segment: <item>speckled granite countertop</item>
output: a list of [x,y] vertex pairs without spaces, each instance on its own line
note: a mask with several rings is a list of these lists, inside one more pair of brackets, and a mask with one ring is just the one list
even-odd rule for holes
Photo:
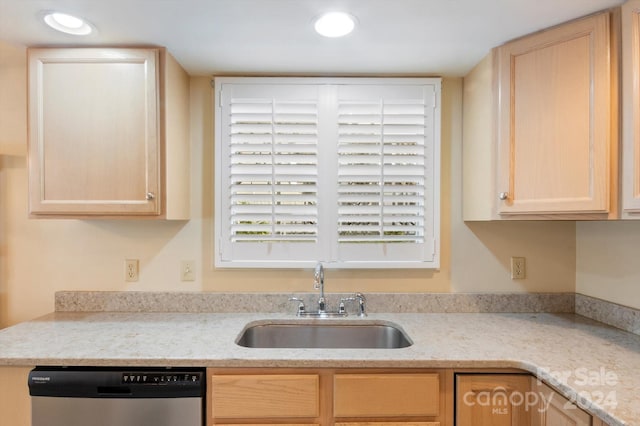
[[[640,425],[640,337],[573,314],[522,313],[518,314],[464,313],[430,314],[372,314],[365,321],[391,321],[403,328],[413,341],[413,346],[401,349],[251,349],[237,346],[234,342],[247,323],[265,320],[295,320],[291,315],[236,313],[72,313],[58,312],[32,321],[23,323],[0,331],[0,365],[163,366],[250,367],[388,367],[451,368],[517,368],[530,371],[559,390],[568,398],[612,425]],[[345,321],[363,321],[356,317]]]

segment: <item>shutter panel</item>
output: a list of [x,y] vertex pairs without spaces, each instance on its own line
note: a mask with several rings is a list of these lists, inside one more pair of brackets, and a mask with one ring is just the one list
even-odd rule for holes
[[230,102],[230,180],[229,184],[230,210],[230,237],[232,242],[316,241],[317,235],[317,188],[318,172],[317,155],[318,133],[318,113],[316,101],[280,100],[276,98],[262,98],[254,99],[232,98]]
[[[350,99],[344,93],[339,99],[338,114],[338,242],[385,243],[424,243],[425,207],[425,165],[426,159],[425,134],[426,130],[425,101],[422,88],[416,88],[414,97],[404,99],[382,94],[376,99],[364,101]],[[355,99],[361,96],[351,95]]]

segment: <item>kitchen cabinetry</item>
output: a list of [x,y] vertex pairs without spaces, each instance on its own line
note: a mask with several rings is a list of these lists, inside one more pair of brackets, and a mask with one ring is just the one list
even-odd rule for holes
[[[535,395],[539,396],[538,400],[539,404],[532,409],[532,426],[554,426],[558,425],[567,426],[588,426],[592,425],[592,416],[580,409],[574,404],[556,392],[548,386],[534,379],[532,385],[532,389]],[[597,419],[593,419],[593,426],[604,425],[601,421]]]
[[622,95],[622,143],[623,147],[622,202],[622,215],[626,218],[640,219],[640,85],[639,81],[640,71],[640,0],[628,0],[622,7],[622,84],[623,88]]
[[579,219],[612,218],[617,214],[617,109],[616,50],[611,47],[616,42],[612,13],[603,12],[515,40],[498,47],[465,78],[463,121],[464,203],[463,214],[465,220],[520,219]]
[[319,414],[319,375],[311,373],[303,374],[213,374],[209,377],[211,393],[211,409],[212,417],[218,419],[263,418],[317,418]]
[[19,426],[31,426],[31,402],[28,388],[26,385],[29,373],[33,367],[15,366],[0,366],[0,424],[4,425]]
[[189,76],[164,49],[140,48],[36,48],[28,50],[29,86],[29,204],[31,217],[151,217],[169,219],[189,219]]
[[334,375],[333,386],[333,408],[335,417],[344,418],[362,418],[366,417],[387,418],[418,416],[437,418],[440,413],[440,374],[434,373],[340,374]]
[[208,369],[208,425],[233,424],[287,424],[358,426],[448,426],[447,406],[453,404],[447,396],[445,375],[443,371],[407,370],[358,370],[264,369],[260,370]]
[[527,375],[505,374],[457,374],[456,379],[456,426],[532,426],[528,409],[524,402],[531,385],[531,376]]
[[608,426],[599,419],[591,416],[530,374],[514,370],[469,370],[381,369],[209,368],[207,372],[207,426],[233,425],[332,426],[514,426]]
[[326,376],[317,370],[273,369],[262,370],[208,369],[207,396],[208,425],[215,425],[231,423],[248,424],[258,423],[296,425],[314,425],[322,423],[321,402],[321,376],[326,381]]

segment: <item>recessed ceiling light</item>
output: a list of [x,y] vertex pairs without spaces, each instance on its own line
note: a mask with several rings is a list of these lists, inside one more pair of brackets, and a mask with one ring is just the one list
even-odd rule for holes
[[316,20],[315,25],[315,30],[320,34],[326,37],[332,37],[332,38],[344,36],[352,32],[355,26],[355,19],[349,14],[341,12],[331,12],[323,15]]
[[92,31],[92,27],[84,20],[80,18],[67,14],[55,12],[45,14],[44,19],[45,23],[55,30],[69,34],[76,35],[89,35]]

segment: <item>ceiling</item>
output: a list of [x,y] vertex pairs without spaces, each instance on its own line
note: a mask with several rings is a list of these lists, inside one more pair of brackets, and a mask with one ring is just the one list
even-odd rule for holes
[[[621,4],[623,0],[0,0],[0,40],[25,45],[164,45],[191,75],[264,73],[268,74],[369,75],[375,74],[463,76],[492,48],[511,39],[578,17]],[[326,11],[347,11],[358,19],[354,33],[340,39],[330,39],[317,35],[313,29],[313,19]],[[42,24],[42,12],[50,10],[82,16],[97,28],[97,33],[84,37],[76,37],[58,33]]]

